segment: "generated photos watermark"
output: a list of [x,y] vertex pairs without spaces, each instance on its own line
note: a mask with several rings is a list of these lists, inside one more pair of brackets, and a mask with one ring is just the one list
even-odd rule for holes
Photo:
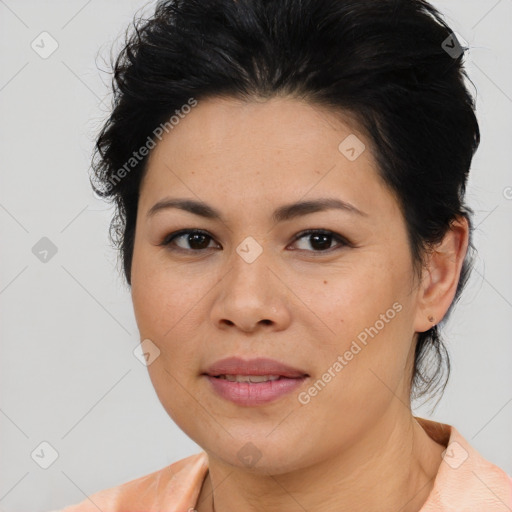
[[349,363],[368,343],[368,338],[373,338],[403,309],[401,303],[395,302],[384,314],[380,314],[378,320],[371,326],[366,328],[357,335],[357,340],[353,340],[349,349],[345,351],[343,355],[338,355],[338,357],[321,377],[311,386],[305,391],[298,394],[298,401],[303,405],[308,404],[313,397],[317,396],[319,392],[323,390]]
[[180,109],[176,109],[174,114],[165,122],[160,124],[153,130],[152,135],[148,136],[145,143],[137,150],[133,151],[132,155],[125,164],[109,177],[107,189],[106,191],[109,192],[134,168],[143,160],[156,145],[155,138],[161,141],[164,133],[168,133],[175,128],[184,117],[191,112],[192,108],[198,105],[196,98],[190,97],[187,101]]

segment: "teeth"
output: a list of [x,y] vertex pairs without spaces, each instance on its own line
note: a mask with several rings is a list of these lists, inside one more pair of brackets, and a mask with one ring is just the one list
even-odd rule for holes
[[279,379],[281,377],[278,375],[266,375],[262,376],[240,375],[220,375],[219,378],[234,382],[246,382],[257,383],[269,381],[274,381]]

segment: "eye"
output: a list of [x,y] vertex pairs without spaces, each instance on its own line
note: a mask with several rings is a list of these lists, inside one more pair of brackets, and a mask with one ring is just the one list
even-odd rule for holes
[[[169,235],[158,245],[163,246],[167,246],[176,245],[178,250],[190,251],[190,250],[198,252],[209,248],[209,241],[214,240],[207,232],[200,230],[194,229],[192,230],[182,230]],[[184,244],[188,244],[190,247],[183,247],[173,242],[176,240],[181,240]],[[174,246],[170,248],[174,250]]]
[[312,251],[300,247],[299,250],[307,250],[310,252],[326,252],[333,248],[331,245],[333,241],[337,241],[339,246],[350,246],[349,242],[339,235],[331,231],[318,229],[311,229],[300,233],[295,237],[295,241],[305,238],[310,240],[305,245],[309,244],[315,249]]
[[[184,229],[166,236],[159,245],[167,247],[171,250],[199,252],[215,247],[209,245],[213,241],[213,237],[205,231],[196,229]],[[294,243],[303,239],[310,239],[305,245],[310,244],[313,250],[303,247],[298,250],[305,250],[309,252],[326,252],[331,250],[333,241],[338,243],[338,248],[345,246],[351,246],[350,242],[336,233],[328,230],[316,229],[310,229],[297,234],[294,239]],[[177,241],[181,242],[182,246]]]

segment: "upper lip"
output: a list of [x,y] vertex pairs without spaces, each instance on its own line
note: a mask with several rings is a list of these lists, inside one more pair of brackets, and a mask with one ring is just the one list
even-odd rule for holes
[[210,376],[229,375],[251,375],[255,376],[272,375],[277,375],[291,378],[306,377],[308,374],[302,370],[290,366],[273,359],[265,358],[255,358],[246,360],[239,357],[229,357],[217,361],[207,368],[205,373]]

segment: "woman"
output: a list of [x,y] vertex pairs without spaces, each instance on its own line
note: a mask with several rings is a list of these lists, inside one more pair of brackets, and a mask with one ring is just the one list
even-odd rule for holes
[[217,512],[265,510],[356,511],[503,511],[512,508],[512,478],[473,449],[454,427],[412,416],[410,400],[443,392],[450,365],[438,330],[459,297],[470,271],[472,211],[463,202],[468,173],[480,136],[473,101],[464,83],[463,49],[438,12],[424,0],[177,0],[160,2],[153,17],[140,23],[115,63],[114,109],[98,140],[94,191],[116,202],[118,210],[111,227],[121,254],[150,377],[163,407],[180,428],[204,450],[153,473],[111,489],[100,491],[64,512],[140,510]]

